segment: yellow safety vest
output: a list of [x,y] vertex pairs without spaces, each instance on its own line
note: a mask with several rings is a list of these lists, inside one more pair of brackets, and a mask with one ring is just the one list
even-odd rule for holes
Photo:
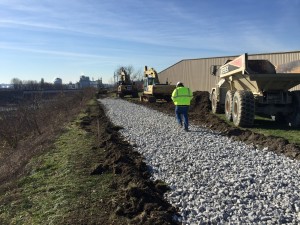
[[186,87],[177,87],[173,92],[171,97],[175,105],[190,105],[190,102],[193,97],[192,93],[190,89]]

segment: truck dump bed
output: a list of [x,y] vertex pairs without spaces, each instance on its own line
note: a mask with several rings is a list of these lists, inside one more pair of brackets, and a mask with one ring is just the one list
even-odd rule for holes
[[263,91],[277,91],[279,90],[286,91],[300,84],[300,73],[277,73],[273,64],[267,60],[247,60],[247,54],[244,54],[234,60],[228,62],[220,68],[220,77],[230,81],[231,85],[233,85],[235,90],[249,90],[256,93]]
[[279,74],[250,74],[249,77],[251,82],[256,83],[257,89],[264,91],[281,90],[286,91],[300,84],[300,73],[281,73]]

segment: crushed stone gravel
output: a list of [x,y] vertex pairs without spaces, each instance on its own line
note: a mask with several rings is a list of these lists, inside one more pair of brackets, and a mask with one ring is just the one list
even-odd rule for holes
[[154,110],[119,99],[106,98],[98,100],[106,109],[106,114],[114,124],[123,127],[120,131],[121,135],[133,145],[135,149],[145,157],[145,161],[151,170],[153,178],[162,180],[170,186],[171,190],[166,195],[166,199],[173,205],[178,208],[181,216],[174,219],[185,224],[300,224],[300,163],[274,153],[235,141],[203,127],[190,125],[190,132],[186,132],[177,125],[175,118]]

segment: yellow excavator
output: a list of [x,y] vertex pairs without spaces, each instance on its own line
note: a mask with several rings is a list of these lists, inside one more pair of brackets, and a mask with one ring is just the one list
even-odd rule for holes
[[121,98],[122,98],[127,95],[131,95],[133,98],[137,98],[138,96],[138,89],[136,84],[134,83],[136,82],[131,81],[130,76],[122,66],[118,72],[120,80],[118,81],[117,96]]
[[149,68],[145,65],[144,72],[144,90],[141,96],[140,97],[140,101],[147,101],[151,103],[156,101],[157,99],[164,100],[168,102],[171,101],[171,97],[173,90],[177,87],[174,85],[170,85],[167,80],[165,84],[163,84],[159,82],[157,71],[152,68]]

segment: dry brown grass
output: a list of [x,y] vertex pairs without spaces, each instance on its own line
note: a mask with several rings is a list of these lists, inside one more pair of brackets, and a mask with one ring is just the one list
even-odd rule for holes
[[30,158],[37,154],[41,153],[47,146],[51,145],[51,140],[61,132],[65,124],[73,119],[85,106],[88,100],[90,100],[95,93],[95,89],[86,89],[81,92],[69,94],[61,94],[46,101],[40,96],[35,96],[29,100],[24,101],[22,104],[18,105],[16,111],[2,112],[0,116],[0,183],[1,183],[17,175],[22,173],[23,167]]

